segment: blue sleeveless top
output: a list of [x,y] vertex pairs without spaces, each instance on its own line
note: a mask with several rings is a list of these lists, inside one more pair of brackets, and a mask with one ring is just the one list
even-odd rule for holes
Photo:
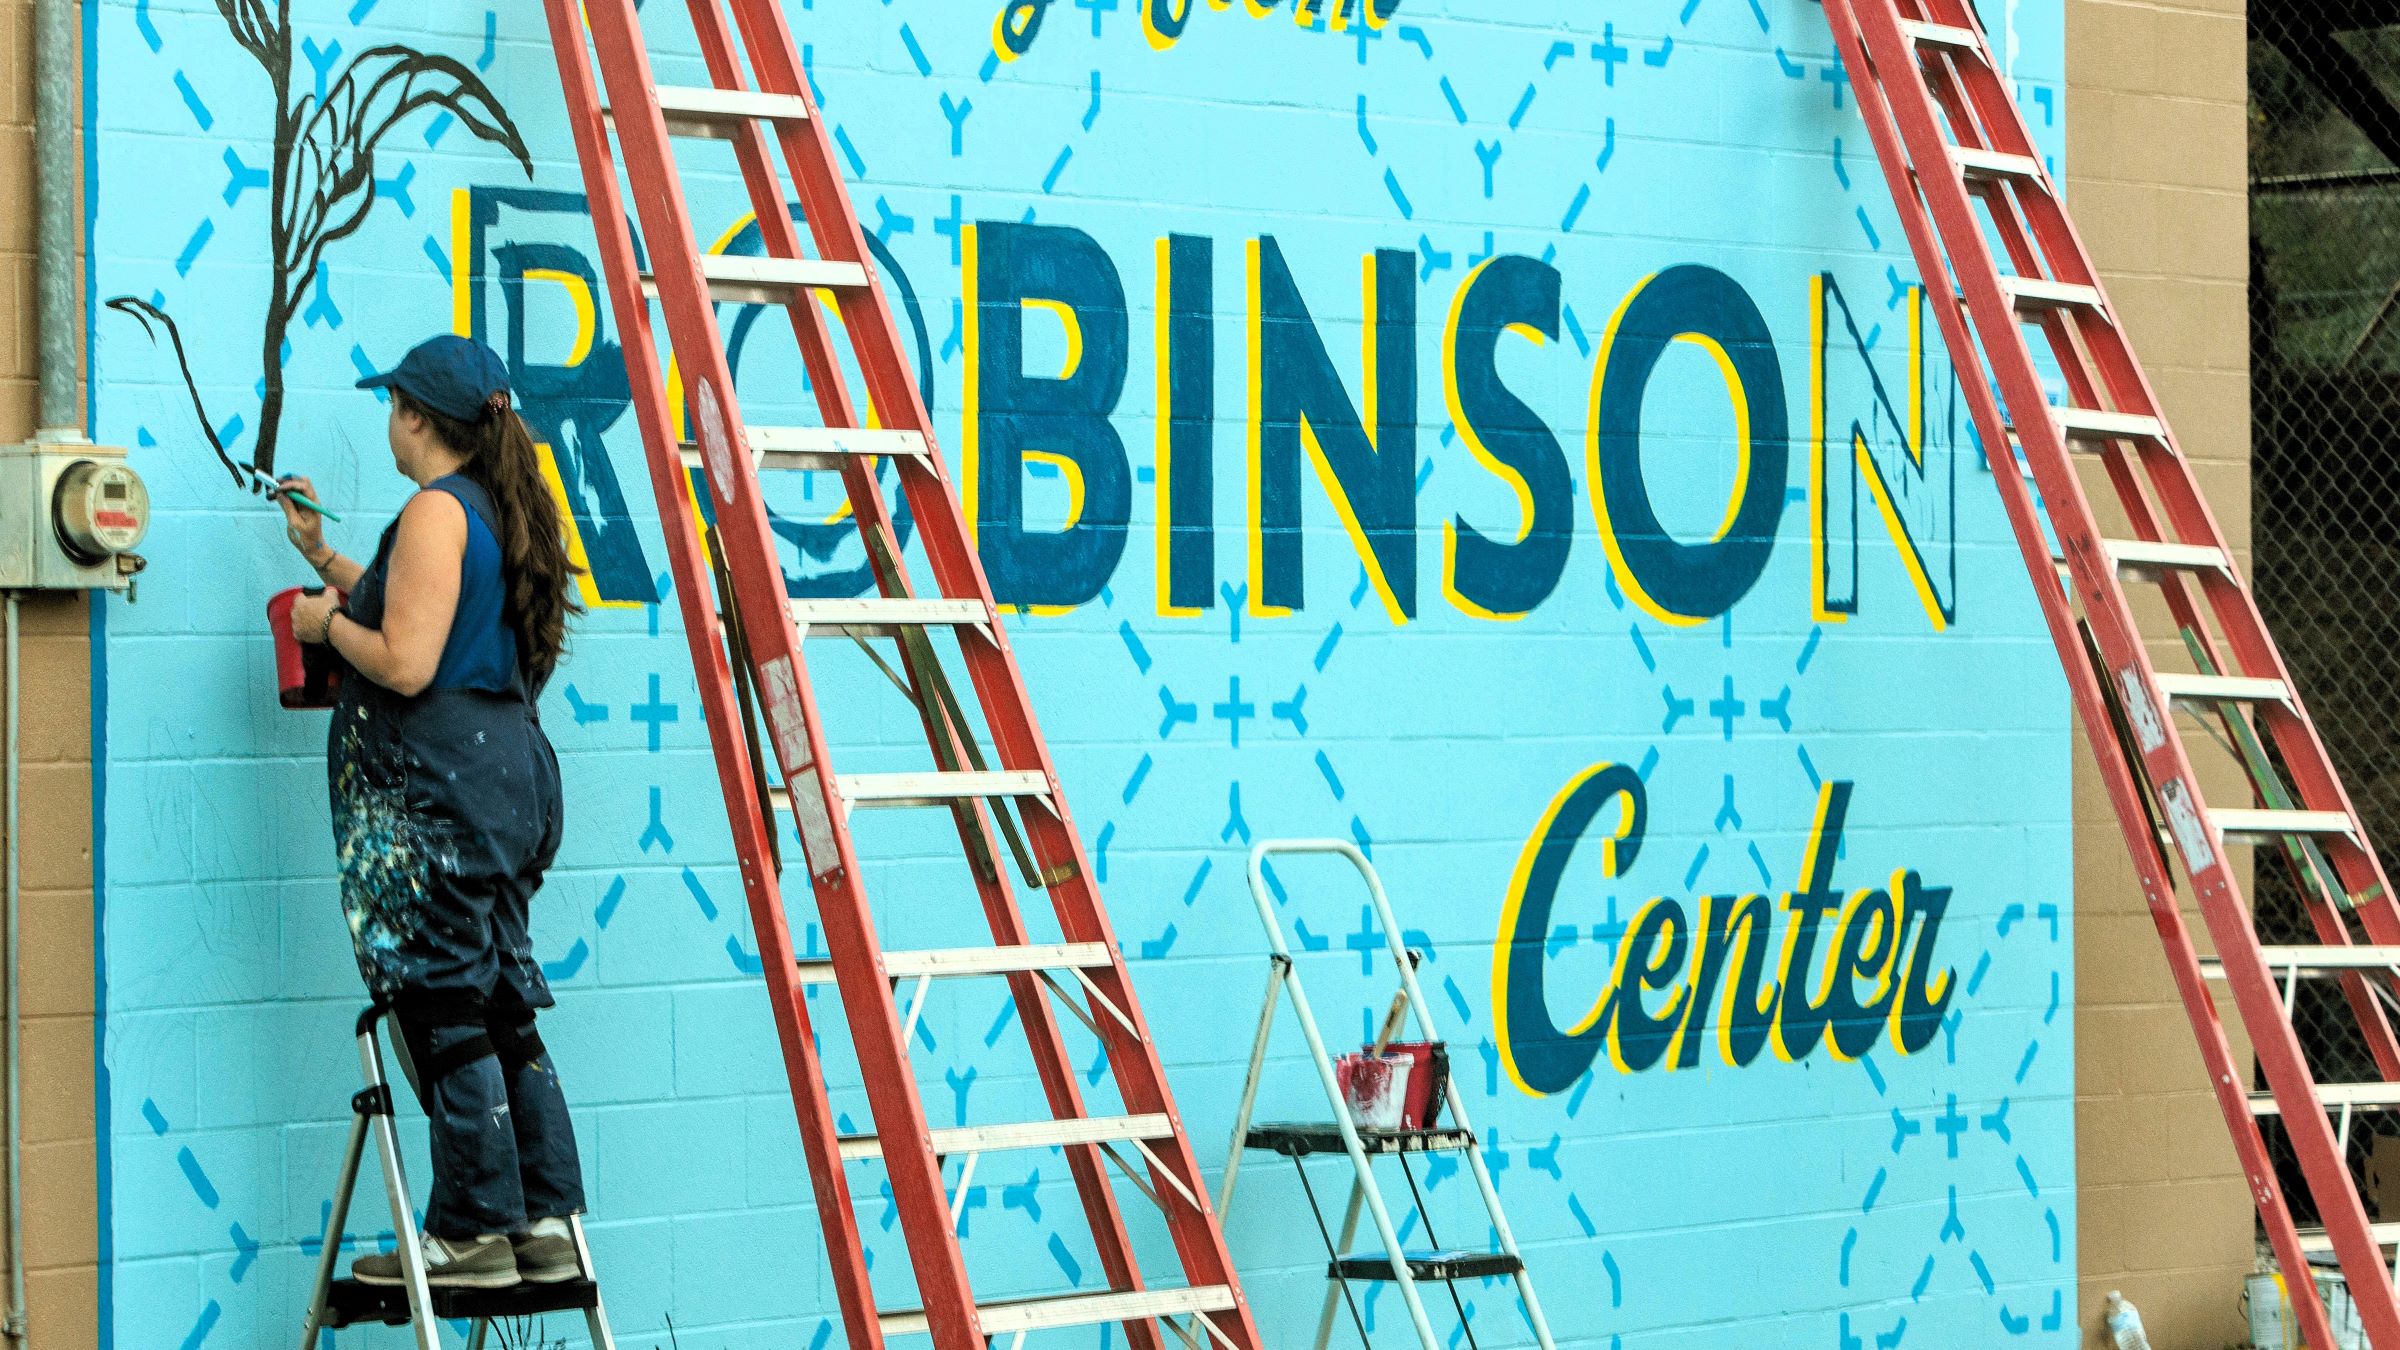
[[469,689],[503,693],[518,691],[518,649],[515,634],[505,618],[506,586],[500,547],[486,519],[492,504],[484,488],[461,475],[448,475],[427,485],[429,490],[442,490],[460,502],[466,513],[468,530],[457,606],[438,666],[428,690]]

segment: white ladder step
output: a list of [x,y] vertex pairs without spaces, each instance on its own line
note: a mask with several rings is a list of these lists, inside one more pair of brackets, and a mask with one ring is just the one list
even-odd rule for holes
[[788,605],[794,623],[803,630],[843,635],[886,635],[911,627],[986,625],[992,621],[990,610],[978,600],[912,597],[794,600]]
[[[1173,1138],[1172,1122],[1164,1113],[931,1129],[927,1135],[936,1157],[1125,1141]],[[843,1160],[854,1161],[882,1157],[883,1147],[875,1135],[842,1135],[838,1145]]]
[[2161,673],[2156,676],[2161,693],[2174,702],[2205,706],[2221,703],[2246,702],[2289,702],[2289,688],[2280,680],[2250,677],[2172,673]]
[[[799,96],[706,87],[661,86],[655,92],[670,135],[710,139],[732,139],[751,121],[796,122],[809,120],[808,102]],[[603,109],[603,115],[614,121],[613,109]]]
[[[1156,1289],[1011,1300],[980,1305],[976,1312],[983,1332],[988,1336],[1018,1332],[1101,1325],[1135,1320],[1231,1310],[1235,1302],[1232,1291],[1224,1286],[1202,1286],[1180,1289]],[[930,1324],[922,1311],[910,1310],[881,1314],[878,1320],[885,1335],[926,1334]]]
[[[2400,1083],[2369,1082],[2365,1083],[2322,1083],[2316,1085],[2316,1094],[2322,1106],[2329,1110],[2345,1108],[2375,1110],[2400,1108]],[[2270,1092],[2251,1092],[2249,1098],[2251,1112],[2257,1116],[2274,1116],[2284,1114],[2281,1106]]]
[[[2331,1252],[2334,1246],[2322,1227],[2305,1227],[2298,1229],[2299,1245],[2303,1253],[2313,1255]],[[2370,1224],[2372,1236],[2379,1246],[2387,1248],[2400,1246],[2400,1221]]]
[[[1086,970],[1104,968],[1113,964],[1106,943],[1076,943],[1070,944],[1026,945],[884,953],[884,972],[890,979],[947,978],[1062,970]],[[837,980],[832,960],[808,960],[797,963],[800,981],[807,984],[830,984]]]
[[2101,547],[2127,579],[2156,581],[2164,570],[2215,571],[2231,576],[2232,562],[2224,550],[2212,546],[2137,540],[2104,540]]
[[[788,303],[807,289],[862,289],[869,284],[867,272],[862,264],[819,259],[721,255],[704,255],[699,262],[713,300],[764,305]],[[645,296],[655,296],[660,292],[654,275],[646,272],[640,277]]]
[[1901,20],[1900,27],[1903,35],[1918,45],[1973,51],[1980,50],[1980,43],[1973,29],[1911,20]]
[[2052,406],[2048,410],[2054,422],[2069,440],[2114,440],[2133,439],[2164,440],[2165,424],[2156,417],[2105,410],[2060,406]]
[[[861,457],[924,458],[929,452],[924,434],[915,431],[817,427],[749,426],[745,433],[758,470],[839,470],[848,459]],[[687,442],[682,445],[682,460],[687,469],[704,468],[698,444]]]
[[2102,295],[2096,287],[2035,277],[2001,276],[1999,280],[2001,288],[2010,299],[2015,310],[2021,314],[2031,315],[2055,309],[2080,308],[2099,309],[2102,304]]
[[2230,841],[2273,842],[2296,836],[2350,835],[2350,819],[2344,812],[2330,811],[2259,809],[2254,808],[2210,808],[2208,815]]
[[2040,180],[2045,172],[2039,161],[2027,156],[1955,146],[1949,146],[1950,157],[1957,169],[1969,180]]
[[928,772],[880,773],[837,775],[836,783],[843,800],[855,808],[946,806],[969,799],[1016,797],[1049,798],[1049,779],[1039,771]]
[[[2340,946],[2268,946],[2260,948],[2261,956],[2271,973],[2323,977],[2357,971],[2400,970],[2400,946],[2361,945]],[[2203,956],[2200,963],[2205,977],[2214,979],[2224,977],[2220,958]]]

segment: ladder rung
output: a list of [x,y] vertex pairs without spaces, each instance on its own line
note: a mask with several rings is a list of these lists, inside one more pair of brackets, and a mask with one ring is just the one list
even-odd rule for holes
[[[1337,1124],[1329,1122],[1255,1124],[1246,1131],[1243,1147],[1269,1151],[1296,1158],[1319,1154],[1341,1154],[1348,1149]],[[1355,1129],[1363,1151],[1371,1155],[1465,1151],[1477,1147],[1471,1130],[1437,1126],[1414,1129]]]
[[2329,811],[2240,808],[2210,808],[2209,817],[2230,841],[2273,842],[2295,836],[2347,835],[2351,833],[2350,817],[2343,812]]
[[[2382,1110],[2400,1108],[2400,1083],[2368,1082],[2364,1083],[2323,1083],[2315,1085],[2316,1095],[2321,1105],[2328,1110],[2343,1108]],[[2259,1116],[2283,1115],[2282,1107],[2270,1092],[2253,1092],[2248,1095],[2252,1114]]]
[[926,772],[837,775],[837,785],[843,799],[854,808],[885,807],[945,806],[968,799],[1014,797],[1047,798],[1050,794],[1049,780],[1039,771],[982,771],[978,772]]
[[[1229,1310],[1234,1306],[1233,1293],[1225,1286],[1201,1286],[1182,1289],[1155,1289],[1003,1301],[978,1306],[977,1318],[986,1336],[1024,1331],[1066,1328]],[[881,1314],[878,1320],[885,1335],[925,1334],[930,1326],[922,1311],[910,1310]]]
[[1969,180],[2041,180],[2044,171],[2039,161],[2027,156],[1973,148],[1950,146],[1949,152],[1956,168]]
[[[1173,1138],[1172,1124],[1165,1114],[1131,1115],[932,1129],[927,1134],[935,1155],[941,1156],[1137,1140]],[[852,1161],[881,1157],[883,1148],[876,1135],[843,1136],[838,1143],[842,1158]]]
[[993,616],[980,601],[968,599],[926,598],[867,598],[859,599],[795,600],[788,605],[795,625],[832,634],[874,635],[894,633],[904,628],[988,624]]
[[2105,410],[2074,407],[2051,406],[2048,411],[2063,434],[2070,439],[2097,440],[2141,439],[2163,440],[2165,433],[2164,423],[2156,417]]
[[[1112,965],[1107,945],[1102,943],[1007,946],[884,953],[884,972],[891,979],[948,978],[1056,970],[1096,969]],[[831,960],[798,961],[799,980],[805,984],[827,984],[836,982],[835,966]]]
[[2280,680],[2248,677],[2176,673],[2159,673],[2156,678],[2161,692],[2171,701],[2205,706],[2221,703],[2248,702],[2286,702],[2289,698],[2289,688]]
[[[1404,1253],[1410,1279],[1418,1281],[1462,1281],[1514,1275],[1524,1269],[1521,1257],[1505,1252],[1481,1252],[1441,1250]],[[1394,1281],[1397,1277],[1389,1254],[1346,1256],[1330,1264],[1329,1276],[1360,1281]]]
[[2231,575],[2231,560],[2224,550],[2212,546],[2137,540],[2103,540],[2102,548],[2122,574],[2132,579],[2155,579],[2162,569],[2220,572]]
[[[750,90],[663,86],[656,89],[657,100],[670,135],[714,139],[733,139],[748,122],[762,120],[771,122],[806,121],[810,115],[807,100],[795,95],[782,95]],[[613,121],[613,109],[602,110]]]
[[[762,471],[789,470],[838,470],[851,457],[925,458],[929,450],[924,435],[914,431],[813,427],[749,426],[745,432],[757,468]],[[686,469],[704,468],[698,444],[686,441],[680,450]]]
[[1981,45],[1974,31],[1968,28],[1902,19],[1900,26],[1903,35],[1918,45],[1958,49],[1972,52],[1980,50]]
[[2021,314],[2031,315],[2054,309],[2083,308],[2099,309],[2102,303],[2101,293],[2096,287],[2041,278],[2003,275],[1999,280],[2001,288],[2009,297],[2015,310]]
[[[862,289],[869,284],[866,270],[861,264],[820,259],[794,259],[720,254],[701,257],[701,269],[713,300],[761,305],[788,303],[806,289]],[[641,280],[645,296],[656,296],[659,290],[654,274],[644,273]]]
[[[2335,975],[2349,972],[2389,969],[2400,970],[2400,946],[2362,945],[2341,946],[2270,946],[2261,948],[2260,953],[2270,972],[2320,976]],[[2200,964],[2205,978],[2223,978],[2222,961],[2216,957],[2203,957]]]
[[[2317,1226],[2297,1229],[2300,1249],[2306,1254],[2321,1254],[2333,1251],[2333,1245],[2325,1229]],[[2400,1245],[2400,1221],[2370,1224],[2372,1236],[2379,1246],[2388,1248]]]

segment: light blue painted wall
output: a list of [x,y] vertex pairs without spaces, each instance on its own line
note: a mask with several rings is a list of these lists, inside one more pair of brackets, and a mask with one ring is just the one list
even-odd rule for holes
[[[1020,60],[992,60],[991,4],[803,0],[790,11],[867,221],[913,294],[944,446],[962,464],[964,223],[1026,221],[1105,255],[1128,301],[1115,422],[1130,483],[1121,552],[1088,604],[1014,620],[1017,648],[1204,1163],[1219,1166],[1265,963],[1240,864],[1253,838],[1333,834],[1369,843],[1428,967],[1507,1206],[1562,1342],[1580,1347],[2075,1345],[2068,744],[2064,693],[1980,455],[1952,419],[1948,363],[1928,353],[1926,476],[1903,471],[1913,268],[1815,3],[1403,0],[1391,30],[1366,39],[1198,5],[1178,46],[1153,51],[1132,0],[1058,2]],[[334,898],[320,761],[325,717],[276,707],[261,602],[304,578],[269,507],[237,491],[208,449],[169,348],[117,312],[97,320],[99,435],[132,445],[159,508],[138,603],[108,602],[105,911],[109,1331],[118,1347],[282,1345],[297,1318],[355,1075],[347,1026],[361,999]],[[543,393],[528,370],[527,407],[593,438],[562,456],[603,597],[543,709],[565,763],[571,831],[536,918],[562,1005],[544,1024],[578,1107],[601,1259],[623,1344],[702,1346],[824,1345],[833,1303],[673,607],[638,603],[664,564],[631,418]],[[295,104],[382,43],[460,60],[523,134],[532,178],[452,111],[401,117],[371,156],[376,192],[291,319],[277,467],[314,474],[359,557],[404,498],[381,445],[382,407],[348,384],[457,315],[564,381],[577,337],[572,291],[501,274],[592,254],[579,192],[537,8],[450,1],[301,0],[291,8]],[[1510,1047],[1599,1066],[1540,1096],[1509,1081],[1495,1030],[1493,963],[1520,860],[1562,788],[1604,762],[1638,766],[1648,809],[1639,858],[1618,878],[1587,847],[1559,878],[1545,958],[1514,963],[1569,1026],[1610,987],[1627,925],[1655,897],[1772,895],[1795,887],[1823,784],[1853,785],[1832,884],[1866,890],[1909,868],[1951,894],[1931,957],[1946,1015],[1916,1053],[1829,1054],[1622,1073],[1597,1044]],[[98,16],[97,292],[147,299],[179,321],[206,412],[238,459],[258,450],[275,97],[260,64],[199,0],[106,0]],[[1585,447],[1596,358],[1621,304],[1654,273],[1697,266],[1726,276],[1772,335],[1746,406],[1787,405],[1786,471],[1753,485],[1771,527],[1728,614],[1686,626],[1632,603],[1600,537]],[[1305,603],[1282,617],[1249,612],[1245,241],[1272,235],[1354,400],[1361,390],[1361,258],[1379,247],[1413,254],[1416,472],[1413,617],[1396,625],[1313,473],[1301,475]],[[1469,271],[1495,253],[1554,265],[1564,300],[1557,340],[1499,339],[1499,375],[1557,437],[1570,486],[1564,571],[1523,619],[1478,618],[1444,596],[1444,525],[1457,516],[1504,545],[1519,529],[1517,494],[1460,443],[1444,403],[1444,322]],[[1158,598],[1156,249],[1170,232],[1214,241],[1213,606],[1165,616]],[[1736,483],[1733,404],[1701,344],[1662,357],[1641,410],[1638,460],[1667,533],[1706,545]],[[968,1214],[975,1271],[987,1293],[1062,1287],[1097,1270],[1057,1156],[987,1159]],[[1019,1119],[1039,1107],[995,986],[937,995],[917,1059],[936,1119]],[[1233,1208],[1228,1236],[1265,1325],[1296,1345],[1323,1285],[1290,1171],[1259,1165]],[[1856,591],[1840,572],[1849,536],[1812,548],[1817,277],[1823,275],[1831,519],[1848,521],[1846,426],[1866,426],[1951,620],[1936,628],[1870,498],[1858,502]],[[863,831],[890,943],[971,941],[972,902],[934,824],[878,819]],[[1336,871],[1291,867],[1283,918],[1327,945],[1306,967],[1327,1021],[1345,1037],[1382,995],[1359,977],[1360,898]],[[816,671],[843,769],[917,764],[909,711],[853,652],[830,651]],[[2056,156],[2064,53],[2057,3],[1992,5],[2041,140]],[[753,422],[803,416],[790,341],[759,327],[739,380]],[[905,1262],[873,1172],[853,1171],[886,1302],[906,1303]],[[740,220],[729,160],[694,151],[694,209],[709,239]],[[788,557],[802,589],[842,591],[860,556],[834,527]],[[1322,1109],[1287,1037],[1266,1094],[1271,1116]],[[1066,478],[1037,461],[1025,481],[1029,529],[1057,529],[1069,508]],[[1485,1345],[1524,1340],[1507,1289],[1468,1289]],[[1017,370],[1038,379],[1061,367],[1060,329],[1037,314]],[[832,482],[778,486],[784,516],[819,523],[835,504]],[[1476,1241],[1454,1174],[1432,1191],[1449,1238]],[[650,4],[661,52],[689,53],[679,5]],[[865,1121],[847,1053],[834,1048],[837,1105]],[[1818,617],[1820,569],[1855,608],[1842,622]],[[1723,312],[1667,308],[1667,324],[1723,333]],[[1110,315],[1088,313],[1086,362],[1105,359]],[[1693,573],[1723,582],[1739,549],[1718,548]]]

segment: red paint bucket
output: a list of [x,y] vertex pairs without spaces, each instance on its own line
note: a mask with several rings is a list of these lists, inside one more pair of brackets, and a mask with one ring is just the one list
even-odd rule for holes
[[1448,1059],[1444,1045],[1438,1042],[1389,1043],[1385,1048],[1388,1055],[1405,1057],[1411,1064],[1403,1097],[1401,1129],[1433,1129],[1445,1104],[1448,1078]]
[[272,597],[266,606],[274,642],[280,706],[289,709],[332,708],[342,680],[345,662],[329,644],[301,644],[293,631],[292,610],[299,598],[324,594],[323,587],[286,589]]

